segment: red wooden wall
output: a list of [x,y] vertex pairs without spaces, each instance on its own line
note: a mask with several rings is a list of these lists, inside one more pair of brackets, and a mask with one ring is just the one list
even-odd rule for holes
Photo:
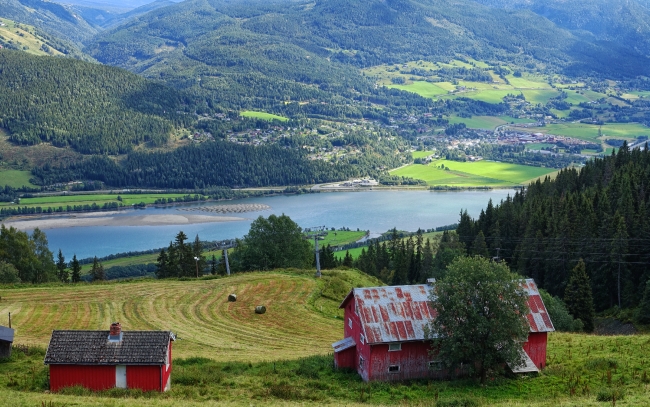
[[352,347],[336,353],[335,354],[335,362],[337,368],[347,368],[356,369],[356,347]]
[[545,368],[546,362],[547,338],[547,332],[531,332],[528,337],[528,341],[523,345],[524,350],[539,369]]
[[115,378],[116,380],[115,366],[111,366],[101,365],[97,366],[75,365],[50,365],[50,391],[57,391],[65,387],[70,387],[79,385],[94,390],[105,390],[115,387]]
[[172,341],[169,341],[168,350],[168,356],[167,365],[161,366],[161,371],[163,379],[162,383],[162,387],[159,391],[165,391],[169,389],[170,381],[169,383],[172,367]]
[[[443,372],[429,369],[429,362],[436,359],[428,354],[431,349],[430,344],[426,341],[415,341],[413,342],[402,342],[400,351],[389,351],[389,344],[379,344],[371,346],[370,369],[371,370],[369,380],[374,381],[398,381],[412,379],[441,376]],[[389,366],[399,366],[399,371],[395,372],[389,372]]]
[[157,365],[151,366],[127,365],[126,369],[127,384],[127,388],[132,389],[140,389],[144,391],[161,391],[161,366]]

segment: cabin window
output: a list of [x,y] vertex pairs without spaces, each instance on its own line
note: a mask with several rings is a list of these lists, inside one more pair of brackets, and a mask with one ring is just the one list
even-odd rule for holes
[[365,344],[365,338],[363,334],[360,334],[360,342],[362,345]]
[[403,345],[399,342],[397,343],[391,343],[390,342],[388,351],[401,351],[401,345]]
[[348,318],[348,324],[349,328],[352,328],[352,319],[350,318]]
[[429,369],[431,370],[438,371],[442,370],[443,366],[441,361],[429,361]]
[[398,373],[400,369],[399,365],[390,365],[388,368],[388,372],[391,373]]

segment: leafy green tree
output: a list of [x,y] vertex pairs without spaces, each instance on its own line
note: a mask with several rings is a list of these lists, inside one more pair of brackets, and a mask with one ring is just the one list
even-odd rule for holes
[[0,283],[5,284],[9,284],[20,283],[21,281],[18,274],[18,270],[11,264],[4,261],[0,260]]
[[541,288],[539,291],[550,318],[556,331],[573,332],[578,332],[583,331],[584,325],[579,319],[575,319],[569,312],[564,302],[560,298],[553,296]]
[[81,281],[81,266],[75,254],[74,253],[72,261],[70,262],[71,276],[71,280],[73,283],[77,283]]
[[594,329],[594,319],[595,315],[592,291],[588,275],[587,275],[584,261],[580,259],[577,265],[571,270],[568,283],[565,291],[564,300],[567,305],[568,310],[576,319],[580,319],[584,325],[584,332],[592,332]]
[[252,222],[249,232],[235,249],[232,257],[234,257],[233,264],[237,264],[241,270],[268,270],[276,268],[286,268],[290,267],[302,269],[308,268],[312,265],[313,250],[311,244],[303,238],[302,229],[289,217],[284,214],[280,216],[270,215],[267,219],[261,216]]
[[644,293],[639,308],[637,312],[637,321],[642,324],[650,324],[650,280],[648,280],[645,285]]
[[57,274],[60,281],[65,283],[69,282],[69,274],[67,266],[67,264],[61,250],[59,249],[56,266],[57,270]]
[[521,343],[526,340],[529,329],[529,325],[525,316],[528,310],[527,295],[521,288],[519,282],[520,276],[511,272],[506,264],[477,256],[458,258],[451,263],[444,278],[438,280],[431,296],[431,305],[437,312],[437,317],[428,325],[427,336],[433,343],[433,348],[437,350],[437,357],[452,371],[469,361],[470,368],[476,367],[481,383],[485,383],[488,372],[498,370],[505,361],[512,366],[521,366],[523,363]]
[[90,273],[91,278],[93,282],[96,281],[104,281],[105,279],[105,273],[103,265],[98,260],[96,256],[95,256],[93,260],[93,264]]

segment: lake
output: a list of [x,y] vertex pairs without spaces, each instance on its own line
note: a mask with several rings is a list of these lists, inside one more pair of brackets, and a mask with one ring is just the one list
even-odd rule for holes
[[[260,216],[267,217],[271,214],[287,214],[303,228],[323,225],[329,228],[347,227],[351,229],[369,230],[375,236],[395,227],[400,230],[415,231],[419,228],[426,229],[457,223],[460,211],[466,209],[472,217],[477,217],[491,198],[495,205],[515,190],[500,190],[443,192],[435,191],[390,191],[336,192],[251,198],[228,201],[188,204],[166,207],[149,207],[143,210],[127,210],[115,215],[121,217],[188,213],[178,210],[201,206],[243,204],[264,204],[271,207],[267,210],[226,215],[246,218],[240,221],[167,226],[103,226],[54,228],[46,230],[51,250],[56,254],[60,248],[67,259],[71,259],[74,253],[79,259],[94,256],[100,257],[116,253],[166,247],[181,229],[192,241],[198,233],[201,240],[220,240],[242,237],[249,231],[251,221]],[[208,212],[191,212],[202,214],[211,214]]]

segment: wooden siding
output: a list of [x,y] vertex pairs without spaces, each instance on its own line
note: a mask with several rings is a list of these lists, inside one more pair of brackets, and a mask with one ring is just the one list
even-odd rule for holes
[[171,385],[170,379],[172,368],[172,341],[169,341],[168,350],[168,357],[166,365],[161,366],[161,372],[163,380],[162,381],[162,387],[160,391],[168,391]]
[[339,352],[336,352],[334,356],[335,358],[335,366],[338,368],[346,368],[355,369],[356,365],[356,347],[352,347]]
[[[417,341],[413,342],[402,342],[400,351],[389,351],[389,344],[383,344],[373,345],[371,348],[369,381],[399,381],[413,379],[442,376],[441,372],[429,369],[429,362],[434,359],[428,354],[431,349],[430,344],[425,341]],[[398,366],[399,370],[395,372],[389,372],[390,366]]]
[[50,391],[57,391],[65,387],[82,386],[95,391],[109,389],[115,387],[115,378],[116,380],[115,366],[99,365],[100,366],[72,365],[50,365]]
[[161,366],[151,365],[152,366],[130,365],[126,367],[127,388],[132,389],[140,389],[144,391],[161,391]]
[[524,350],[529,356],[534,363],[537,368],[542,369],[545,367],[546,363],[547,337],[547,332],[531,332],[528,337],[528,341],[523,345]]

